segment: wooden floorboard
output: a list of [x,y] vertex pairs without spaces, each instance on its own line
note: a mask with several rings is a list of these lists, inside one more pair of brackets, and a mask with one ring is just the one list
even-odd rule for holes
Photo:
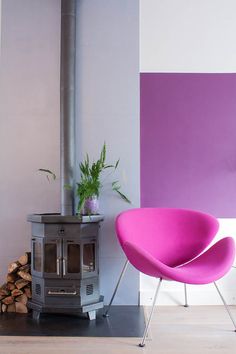
[[[145,348],[136,347],[138,342],[137,338],[122,338],[64,337],[11,337],[0,336],[0,354],[75,354],[79,353],[84,354],[131,354],[135,353],[160,354],[236,354],[236,334],[233,330],[232,324],[228,316],[223,307],[219,306],[193,306],[188,308],[171,306],[167,307],[156,307],[149,335]],[[236,319],[236,307],[231,307],[233,315]],[[149,307],[145,310],[149,313]]]

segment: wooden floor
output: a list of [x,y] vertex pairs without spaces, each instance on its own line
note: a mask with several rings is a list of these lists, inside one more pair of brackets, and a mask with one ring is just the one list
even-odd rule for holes
[[[171,306],[169,307],[160,307],[155,310],[149,335],[145,348],[138,348],[139,338],[97,338],[45,337],[0,337],[0,354],[74,354],[78,353],[85,354],[132,354],[136,353],[175,354],[232,354],[236,353],[236,334],[233,330],[233,326],[228,316],[223,307],[219,306],[193,306],[188,308]],[[236,307],[232,307],[232,313],[236,319]],[[148,314],[149,308],[146,309]]]

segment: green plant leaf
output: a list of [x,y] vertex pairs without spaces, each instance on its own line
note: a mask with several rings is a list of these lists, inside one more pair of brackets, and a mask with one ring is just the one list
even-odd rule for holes
[[121,198],[128,203],[131,204],[131,202],[121,191],[120,193],[121,186],[117,183],[119,183],[118,181],[114,181],[113,183],[112,181],[112,190],[118,193]]
[[114,168],[116,166],[112,165],[106,165],[105,164],[104,169],[110,168]]
[[115,190],[120,196],[123,200],[130,204],[131,204],[131,201],[122,193],[118,190]]
[[[94,195],[98,197],[100,193],[102,186],[101,179],[101,175],[105,170],[112,169],[111,173],[116,170],[119,164],[120,160],[119,158],[115,164],[106,164],[106,143],[104,142],[102,149],[100,153],[99,158],[97,161],[91,163],[88,154],[85,155],[84,161],[79,163],[80,173],[80,181],[76,185],[76,195],[78,196],[79,200],[77,207],[78,214],[80,214],[83,207],[86,199]],[[121,187],[118,180],[113,182],[112,183],[112,190],[118,193],[119,196],[126,202],[130,203],[130,201],[124,194],[120,192]],[[106,175],[109,176],[109,174]]]
[[104,167],[106,156],[106,143],[104,142],[102,150],[100,156],[100,162],[102,167]]
[[113,189],[118,188],[118,189],[122,188],[118,185],[119,181],[115,180],[117,181],[113,181],[112,183],[112,187]]
[[69,184],[65,184],[64,187],[66,190],[72,190],[72,186]]
[[48,174],[49,176],[50,174],[54,181],[55,179],[56,181],[56,174],[50,170],[48,169],[41,168],[39,169],[38,170],[38,171],[43,172],[47,174],[47,176],[46,176],[49,181],[50,181],[49,178]]
[[119,165],[120,159],[118,159],[116,163],[114,168],[117,169],[118,165]]

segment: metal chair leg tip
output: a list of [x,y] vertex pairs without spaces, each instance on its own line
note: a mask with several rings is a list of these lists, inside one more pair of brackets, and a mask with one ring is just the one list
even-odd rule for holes
[[236,332],[236,329],[233,331]]
[[137,346],[141,347],[145,347],[145,344],[139,343],[139,345]]
[[109,314],[104,313],[103,316],[105,318],[109,317]]
[[186,304],[186,305],[183,306],[186,308],[188,308],[190,306]]

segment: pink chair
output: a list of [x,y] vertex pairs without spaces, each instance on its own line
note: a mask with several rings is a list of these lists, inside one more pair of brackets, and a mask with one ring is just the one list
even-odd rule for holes
[[184,283],[185,297],[185,306],[187,306],[187,295],[186,284],[207,284],[213,282],[233,323],[236,331],[236,324],[224,299],[215,282],[226,274],[230,269],[233,263],[235,255],[235,244],[233,238],[226,237],[217,242],[207,250],[205,250],[216,235],[219,227],[217,219],[212,216],[196,211],[180,209],[156,208],[142,208],[138,209],[132,209],[124,212],[119,215],[116,220],[116,232],[121,246],[127,257],[125,264],[113,294],[107,310],[104,316],[108,316],[109,310],[121,280],[124,274],[129,262],[137,269],[141,272],[150,276],[158,278],[159,280],[155,293],[151,312],[148,320],[146,326],[142,340],[139,346],[144,347],[147,333],[162,280],[172,280]]

